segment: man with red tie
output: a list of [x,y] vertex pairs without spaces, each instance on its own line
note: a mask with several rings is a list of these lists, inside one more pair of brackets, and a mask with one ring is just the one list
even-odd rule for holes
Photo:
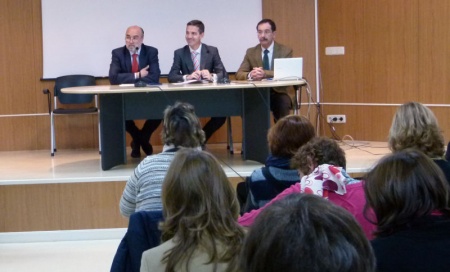
[[[129,26],[126,32],[125,41],[125,46],[112,50],[112,58],[109,71],[109,81],[113,85],[128,83],[134,83],[138,78],[148,84],[159,84],[160,70],[158,56],[158,51],[156,48],[149,46],[143,44],[144,34],[144,30],[138,26]],[[161,123],[161,120],[152,120],[146,120],[142,129],[138,128],[133,120],[125,120],[126,131],[132,136],[131,149],[132,147],[131,157],[137,158],[141,157],[140,148],[144,151],[146,155],[150,155],[154,152],[152,146],[149,142],[151,135]]]

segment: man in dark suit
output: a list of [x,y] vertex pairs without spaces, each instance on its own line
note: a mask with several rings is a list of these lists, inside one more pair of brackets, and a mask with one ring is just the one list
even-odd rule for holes
[[[276,24],[270,19],[263,19],[256,26],[258,38],[260,43],[254,47],[247,49],[245,57],[236,74],[236,80],[254,80],[258,81],[267,78],[271,78],[274,76],[273,69],[274,58],[291,58],[293,54],[292,49],[279,43],[275,42],[276,30]],[[292,101],[288,93],[288,87],[279,87],[271,89],[270,98],[270,107],[273,113],[275,121],[287,115],[289,115],[292,108]]]
[[[144,32],[142,28],[138,26],[131,26],[127,29],[125,38],[126,46],[112,50],[112,60],[110,65],[109,76],[110,83],[114,85],[128,83],[134,83],[138,78],[149,84],[159,84],[160,70],[158,56],[158,51],[156,48],[149,46],[143,44]],[[151,135],[161,123],[161,120],[146,120],[141,130],[135,125],[134,120],[125,120],[126,131],[132,136],[131,149],[132,147],[131,157],[138,158],[141,156],[140,150],[141,146],[147,156],[152,154],[153,150],[152,146],[149,142]]]
[[[175,50],[174,55],[174,61],[168,76],[169,82],[183,82],[191,80],[206,80],[212,82],[222,82],[224,78],[228,79],[227,73],[222,62],[217,48],[215,47],[204,44],[201,41],[204,36],[204,24],[198,20],[193,20],[187,23],[185,38],[188,44],[182,48]],[[203,128],[205,135],[205,143],[211,137],[213,133],[219,129],[226,121],[226,117],[212,117]]]

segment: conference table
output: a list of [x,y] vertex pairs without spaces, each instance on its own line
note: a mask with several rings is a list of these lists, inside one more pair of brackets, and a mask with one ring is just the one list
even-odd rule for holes
[[298,86],[306,84],[304,80],[275,81],[269,80],[265,81],[233,81],[229,83],[192,83],[188,84],[178,83],[166,83],[159,85],[149,85],[145,87],[135,87],[131,84],[115,85],[104,85],[62,88],[62,92],[72,94],[99,94],[101,153],[101,164],[104,171],[119,165],[127,163],[126,146],[125,120],[152,119],[162,119],[165,108],[169,105],[173,105],[176,101],[187,102],[193,105],[198,117],[213,117],[242,116],[242,155],[244,160],[253,160],[264,163],[269,151],[266,137],[270,124],[270,88],[286,86]]

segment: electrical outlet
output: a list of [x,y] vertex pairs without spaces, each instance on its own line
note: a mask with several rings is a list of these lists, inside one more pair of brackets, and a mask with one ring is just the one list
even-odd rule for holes
[[327,122],[330,123],[346,123],[346,115],[327,115]]

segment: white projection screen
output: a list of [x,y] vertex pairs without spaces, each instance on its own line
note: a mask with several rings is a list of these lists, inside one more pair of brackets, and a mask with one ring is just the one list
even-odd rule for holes
[[144,44],[156,47],[159,51],[159,61],[162,75],[167,75],[172,63],[174,50],[186,45],[185,36],[186,23],[193,19],[199,19],[205,23],[205,32],[204,43],[218,47],[223,62],[228,72],[236,72],[243,59],[246,49],[257,44],[256,25],[262,16],[261,0],[215,0],[211,1],[193,0],[189,1],[177,0],[42,0],[43,64],[43,79],[51,79],[62,75],[79,74],[86,74],[107,78],[111,59],[111,50],[125,45],[125,33],[127,26],[136,25],[142,26],[145,32],[144,39]]

